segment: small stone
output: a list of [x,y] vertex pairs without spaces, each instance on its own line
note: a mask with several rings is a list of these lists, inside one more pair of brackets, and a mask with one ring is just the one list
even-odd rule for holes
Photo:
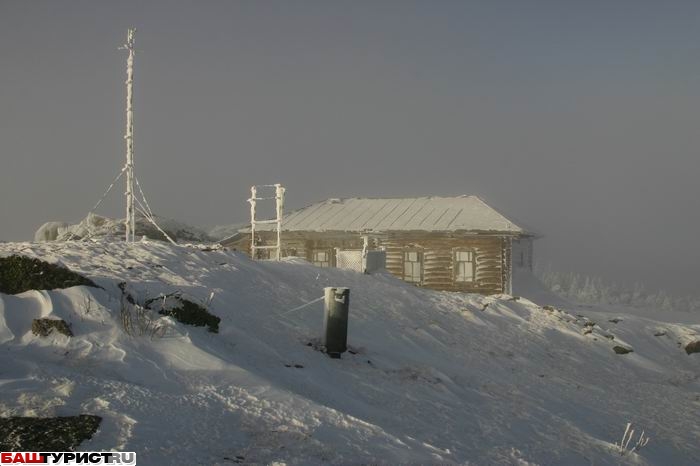
[[622,319],[618,318],[614,318],[607,321],[613,323],[615,323],[616,324],[622,321]]
[[654,335],[656,337],[664,336],[668,333],[666,331],[662,330],[655,332]]
[[633,352],[633,350],[634,349],[617,345],[613,347],[613,351],[617,354],[627,354]]

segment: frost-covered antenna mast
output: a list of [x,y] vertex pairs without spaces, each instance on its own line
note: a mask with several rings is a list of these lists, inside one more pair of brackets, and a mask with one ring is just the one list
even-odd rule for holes
[[122,48],[128,51],[127,65],[126,94],[126,130],[125,134],[126,148],[126,163],[125,167],[126,175],[126,199],[125,238],[126,242],[133,242],[135,238],[135,218],[134,197],[135,193],[134,186],[134,157],[133,140],[134,136],[133,127],[133,83],[134,61],[134,35],[136,30],[133,28],[129,28],[127,34],[127,41]]
[[[275,184],[273,185],[259,185],[251,187],[251,198],[247,200],[250,204],[251,218],[251,258],[256,259],[258,250],[275,250],[275,256],[276,260],[281,260],[281,235],[285,189],[281,184]],[[261,224],[274,224],[276,231],[276,245],[256,245],[256,226]],[[257,201],[264,200],[276,200],[276,218],[268,220],[256,220],[256,213]],[[272,197],[258,197],[258,188],[275,188],[275,195]]]
[[[94,213],[120,178],[126,173],[126,200],[125,237],[126,242],[133,242],[135,238],[136,215],[137,211],[147,220],[169,241],[173,244],[177,244],[157,223],[137,177],[134,172],[134,158],[133,141],[134,137],[133,124],[133,70],[135,52],[134,45],[134,35],[136,31],[134,28],[129,28],[127,34],[127,42],[118,49],[128,50],[126,89],[126,131],[124,136],[126,143],[126,163],[114,180],[88,214],[88,218]],[[91,238],[90,225],[88,222],[88,235],[82,239]],[[75,236],[75,232],[70,233],[69,240]],[[138,188],[139,198],[134,188]]]

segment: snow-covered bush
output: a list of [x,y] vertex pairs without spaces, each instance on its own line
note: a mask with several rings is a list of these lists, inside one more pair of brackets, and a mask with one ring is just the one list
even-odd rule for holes
[[622,439],[620,444],[615,444],[618,452],[622,457],[628,454],[633,453],[640,450],[649,443],[649,437],[645,436],[645,432],[643,429],[635,444],[630,449],[630,442],[632,439],[635,431],[632,427],[632,423],[627,423]]
[[177,292],[169,295],[163,295],[153,299],[146,301],[146,307],[152,309],[162,315],[169,316],[182,323],[194,326],[206,326],[211,333],[218,333],[219,329],[220,318],[208,312],[209,302],[202,305],[183,297],[181,293]]
[[31,290],[44,290],[61,289],[81,285],[96,287],[94,282],[64,267],[37,259],[19,255],[13,255],[6,257],[0,257],[0,292],[7,294],[16,294]]
[[89,415],[78,415],[80,416],[44,417],[18,417],[0,418],[0,451],[72,451],[84,441],[90,439],[97,431],[102,420],[101,416]]
[[142,306],[138,304],[127,290],[127,286],[125,282],[121,282],[118,286],[122,292],[120,310],[120,321],[123,329],[129,336],[149,336],[151,339],[163,337],[167,329],[160,318],[152,316],[150,310],[146,306]]

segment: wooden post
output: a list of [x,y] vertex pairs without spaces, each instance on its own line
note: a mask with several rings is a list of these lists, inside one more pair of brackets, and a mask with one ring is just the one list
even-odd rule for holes
[[340,358],[340,355],[347,350],[347,335],[349,308],[349,297],[350,289],[342,287],[326,287],[324,290],[325,301],[324,308],[324,326],[323,345],[325,346],[327,354],[332,358]]

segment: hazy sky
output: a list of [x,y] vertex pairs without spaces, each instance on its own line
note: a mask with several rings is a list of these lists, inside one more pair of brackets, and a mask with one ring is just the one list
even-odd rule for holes
[[[478,194],[501,210],[527,222],[546,236],[537,243],[537,259],[565,271],[572,270],[687,293],[698,293],[700,212],[700,1],[526,1],[190,1],[0,1],[0,240],[27,240],[45,220],[77,221],[84,217],[123,164],[125,52],[117,50],[130,26],[136,26],[135,141],[137,172],[156,213],[200,225],[226,224],[247,220],[249,185],[282,182],[288,189],[288,209],[330,197]],[[122,185],[98,213],[122,216]]]

